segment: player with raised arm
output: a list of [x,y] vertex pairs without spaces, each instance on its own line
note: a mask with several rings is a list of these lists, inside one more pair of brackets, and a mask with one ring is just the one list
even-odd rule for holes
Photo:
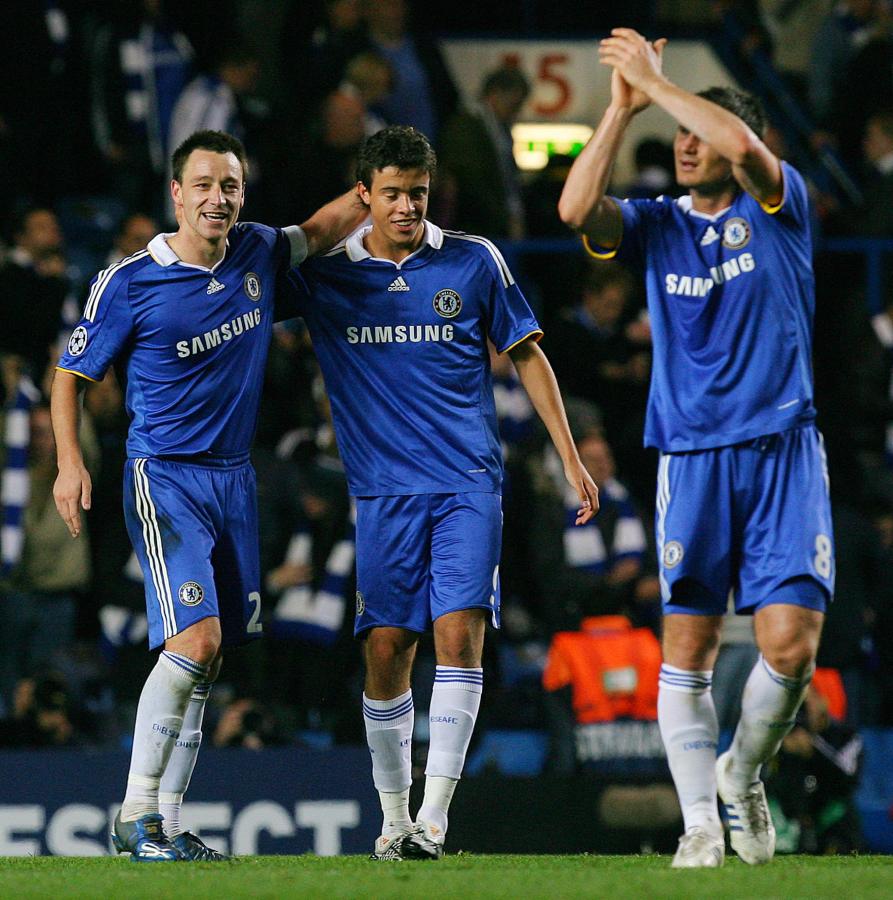
[[277,277],[312,253],[330,247],[366,215],[352,191],[322,208],[302,226],[278,229],[252,223],[236,224],[245,196],[246,155],[240,142],[226,133],[207,131],[193,134],[173,153],[171,191],[179,228],[174,234],[160,234],[140,251],[103,270],[93,280],[83,314],[58,365],[52,389],[52,415],[60,469],[54,489],[56,506],[75,538],[79,533],[81,510],[90,508],[91,483],[78,442],[79,392],[87,382],[101,380],[112,363],[119,363],[126,375],[126,406],[130,421],[125,472],[125,516],[130,537],[145,577],[150,648],[164,647],[143,688],[138,706],[126,794],[112,834],[115,847],[138,861],[215,860],[225,858],[180,825],[180,807],[196,761],[205,705],[221,664],[222,648],[258,637],[262,631],[255,477],[249,458],[274,316],[274,287]]
[[[775,836],[760,775],[761,766],[774,755],[793,722],[811,678],[826,606],[833,591],[834,563],[828,483],[822,440],[814,425],[811,349],[814,285],[807,191],[800,173],[775,157],[760,138],[765,122],[756,100],[739,90],[714,87],[696,96],[671,82],[660,70],[664,40],[652,43],[631,29],[617,28],[599,46],[601,62],[612,67],[612,100],[598,127],[570,170],[559,204],[560,218],[580,232],[592,256],[623,260],[644,271],[654,346],[654,362],[644,441],[660,450],[656,526],[664,610],[658,720],[686,824],[673,867],[722,866],[725,846],[716,800],[717,789],[727,812],[732,847],[747,864],[767,863],[774,854]],[[679,199],[619,201],[604,193],[629,120],[653,102],[679,122],[674,144],[677,182],[689,192]],[[718,731],[710,690],[722,616],[732,589],[738,613],[752,614],[760,656],[744,688],[741,717],[729,751],[716,759]]]
[[[330,398],[336,433],[357,515],[357,600],[355,632],[362,637],[366,667],[363,713],[374,779],[383,811],[383,832],[376,842],[372,859],[440,858],[443,851],[449,804],[460,776],[480,703],[483,683],[482,654],[486,619],[498,625],[502,462],[489,364],[488,341],[510,356],[563,461],[565,474],[580,500],[577,524],[587,522],[597,509],[597,488],[577,455],[551,367],[537,344],[541,331],[499,250],[486,238],[444,231],[426,219],[430,182],[437,161],[426,137],[412,128],[394,126],[367,138],[358,155],[358,190],[373,219],[334,250],[307,263],[291,275],[298,311],[306,320]],[[437,664],[429,716],[430,738],[424,799],[414,823],[409,814],[410,756],[414,714],[410,677],[418,639],[432,624]]]

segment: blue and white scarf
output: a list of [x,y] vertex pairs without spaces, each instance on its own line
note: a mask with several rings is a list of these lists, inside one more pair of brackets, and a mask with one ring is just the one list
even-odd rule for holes
[[[335,643],[341,631],[346,610],[346,585],[353,569],[355,554],[355,512],[353,508],[343,538],[334,545],[328,557],[322,582],[316,591],[310,584],[292,586],[283,592],[275,609],[271,629],[273,635],[282,638],[298,638],[314,643],[328,646]],[[312,536],[308,528],[302,526],[293,533],[286,554],[286,562],[297,565],[308,565],[312,559]]]
[[3,509],[0,571],[5,576],[15,567],[21,558],[25,538],[24,527],[24,515],[30,496],[28,461],[30,438],[30,413],[32,405],[40,398],[40,393],[29,377],[23,375],[18,383],[15,395],[7,405],[5,416],[5,463],[0,484],[0,503]]

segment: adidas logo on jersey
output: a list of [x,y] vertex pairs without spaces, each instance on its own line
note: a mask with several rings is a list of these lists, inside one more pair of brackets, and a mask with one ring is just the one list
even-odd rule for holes
[[407,284],[402,276],[398,276],[388,287],[388,292],[405,292],[410,290],[410,286]]
[[207,288],[207,294],[211,295],[220,291],[224,289],[225,285],[219,282],[213,276]]
[[700,246],[707,246],[715,242],[720,239],[720,236],[711,224],[704,234],[700,242]]

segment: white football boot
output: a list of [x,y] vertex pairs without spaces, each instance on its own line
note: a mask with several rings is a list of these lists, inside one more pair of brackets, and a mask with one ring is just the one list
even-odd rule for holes
[[383,861],[398,861],[409,858],[404,852],[404,848],[407,838],[413,833],[409,830],[391,833],[387,835],[381,835],[376,839],[373,852],[370,856],[370,860]]
[[442,858],[445,835],[443,830],[436,826],[423,821],[418,821],[413,829],[409,834],[403,846],[402,851],[405,858],[425,860],[436,860]]
[[728,752],[719,756],[716,762],[716,777],[718,793],[727,814],[731,847],[745,863],[752,865],[766,864],[774,857],[776,834],[769,809],[764,786],[759,780],[751,784],[744,793],[733,790],[726,772],[731,758]]
[[679,845],[671,865],[674,868],[720,867],[724,864],[725,850],[725,843],[724,836],[721,830],[715,833],[699,826],[693,826],[687,830],[679,840]]

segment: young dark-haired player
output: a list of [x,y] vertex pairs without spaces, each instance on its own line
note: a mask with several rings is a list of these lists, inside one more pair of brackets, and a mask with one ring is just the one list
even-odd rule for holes
[[[385,820],[373,854],[374,859],[438,858],[442,855],[450,800],[460,777],[478,711],[483,684],[482,653],[486,620],[498,624],[502,461],[489,368],[488,338],[499,352],[508,352],[563,461],[565,474],[580,499],[578,525],[587,521],[597,509],[597,488],[582,465],[573,443],[552,369],[536,342],[542,333],[500,252],[483,237],[443,231],[426,219],[430,181],[436,161],[427,139],[413,128],[389,127],[365,140],[358,158],[358,190],[373,219],[330,253],[309,262],[291,277],[300,313],[307,322],[329,394],[338,441],[357,511],[357,602],[355,632],[363,636],[366,670],[363,711],[375,782]],[[418,639],[433,624],[437,667],[429,715],[430,740],[424,800],[414,823],[409,816],[410,752],[414,713],[410,676]]]

